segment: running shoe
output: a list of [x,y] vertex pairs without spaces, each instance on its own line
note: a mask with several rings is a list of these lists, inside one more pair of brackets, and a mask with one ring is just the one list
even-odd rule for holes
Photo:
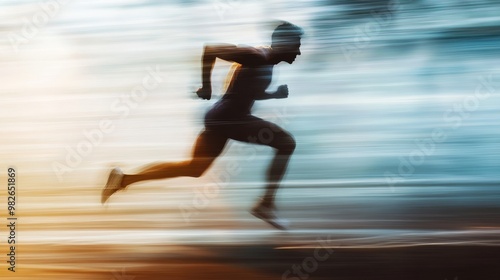
[[275,213],[275,209],[271,207],[267,207],[263,205],[260,202],[252,208],[251,213],[251,214],[260,219],[268,223],[278,229],[283,230],[287,230],[289,226],[289,222],[287,220],[283,219],[277,217]]
[[112,169],[110,173],[106,184],[105,187],[102,192],[101,199],[101,203],[104,204],[109,198],[112,195],[116,192],[122,189],[121,184],[124,175],[120,168],[116,167],[117,168]]

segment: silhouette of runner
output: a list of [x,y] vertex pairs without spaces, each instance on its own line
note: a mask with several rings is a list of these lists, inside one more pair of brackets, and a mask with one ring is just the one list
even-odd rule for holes
[[123,174],[119,168],[114,168],[111,172],[106,185],[102,192],[101,202],[105,203],[111,195],[120,190],[124,189],[131,184],[147,180],[163,179],[183,176],[200,177],[221,153],[228,139],[270,146],[275,149],[275,155],[267,172],[267,183],[265,193],[251,210],[252,214],[279,229],[286,229],[288,223],[276,217],[275,210],[275,195],[296,145],[292,136],[286,131],[275,124],[251,115],[251,108],[255,100],[260,100],[289,97],[287,85],[280,85],[276,92],[269,93],[265,91],[271,82],[273,66],[283,61],[292,64],[300,52],[300,40],[303,33],[302,29],[288,22],[284,22],[275,29],[272,35],[272,42],[271,47],[261,47],[257,48],[227,44],[205,45],[202,61],[202,86],[196,92],[199,97],[208,101],[211,97],[211,73],[217,58],[237,63],[235,70],[225,94],[205,115],[205,128],[197,139],[193,151],[192,159],[181,162],[158,163],[148,167],[136,174]]

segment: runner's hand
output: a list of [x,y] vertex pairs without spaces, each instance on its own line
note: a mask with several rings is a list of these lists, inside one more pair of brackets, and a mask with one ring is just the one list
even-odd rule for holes
[[211,88],[200,87],[196,92],[196,93],[198,96],[198,97],[206,100],[210,100],[211,98]]
[[289,93],[287,85],[280,85],[277,90],[274,94],[274,97],[278,99],[287,98]]

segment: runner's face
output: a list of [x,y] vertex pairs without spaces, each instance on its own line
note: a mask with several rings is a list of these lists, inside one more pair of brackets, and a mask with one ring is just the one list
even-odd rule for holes
[[296,58],[297,56],[301,54],[300,49],[301,44],[300,39],[301,38],[295,38],[297,39],[292,39],[289,41],[285,43],[285,42],[279,47],[279,51],[282,57],[282,60],[288,62],[286,63],[292,64]]

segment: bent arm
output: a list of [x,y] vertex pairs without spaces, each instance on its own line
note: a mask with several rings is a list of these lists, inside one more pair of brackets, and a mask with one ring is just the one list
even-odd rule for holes
[[258,66],[266,63],[266,60],[263,54],[256,49],[251,47],[240,47],[235,45],[229,44],[208,44],[210,45],[205,45],[202,60],[202,78],[203,86],[210,86],[211,84],[210,78],[216,58],[219,58],[231,62],[236,62],[243,65]]
[[274,92],[269,93],[264,91],[255,95],[254,98],[256,100],[278,99],[287,98],[289,93],[288,92],[288,86],[286,85],[280,85],[276,91]]
[[266,92],[265,91],[261,93],[255,95],[254,99],[257,100],[264,100],[273,99],[277,98],[275,94],[275,92],[270,92],[272,93]]
[[208,46],[205,46],[202,58],[202,87],[207,89],[211,89],[211,74],[215,63],[216,57]]

